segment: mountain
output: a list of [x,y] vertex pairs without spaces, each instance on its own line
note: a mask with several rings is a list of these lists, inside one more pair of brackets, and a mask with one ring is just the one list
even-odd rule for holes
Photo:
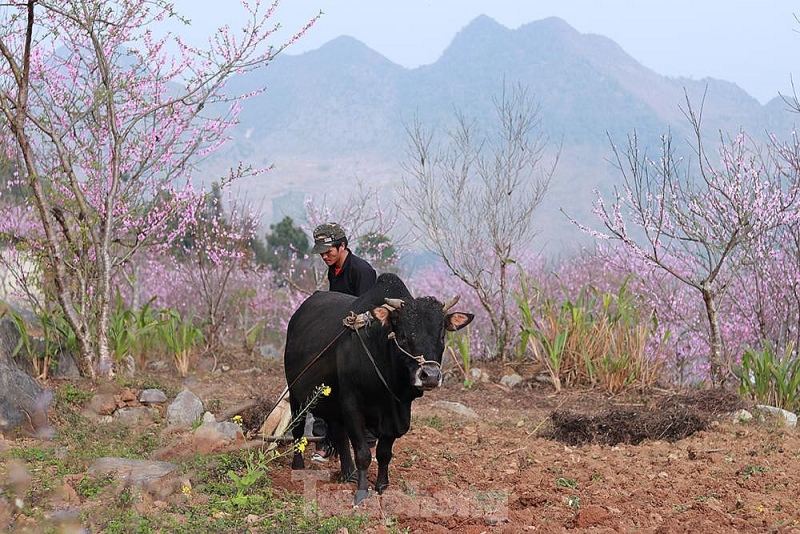
[[687,96],[695,108],[703,102],[703,127],[712,144],[721,131],[734,135],[741,129],[758,138],[768,130],[787,137],[795,120],[779,97],[764,106],[733,83],[710,78],[700,80],[664,77],[641,65],[609,38],[579,32],[559,18],[547,18],[510,30],[485,15],[478,17],[459,32],[437,62],[413,69],[400,67],[351,37],[340,37],[311,52],[296,56],[279,55],[268,68],[230,81],[231,92],[267,88],[263,93],[243,103],[240,124],[232,131],[232,142],[207,165],[208,173],[222,172],[240,161],[258,166],[275,165],[265,177],[241,182],[247,198],[260,200],[268,224],[286,215],[302,216],[302,198],[312,194],[316,202],[337,203],[358,180],[380,186],[390,198],[402,175],[400,165],[406,146],[405,125],[417,114],[423,124],[440,127],[453,122],[456,108],[480,125],[494,125],[494,101],[504,85],[523,84],[541,108],[542,129],[562,150],[554,183],[536,219],[541,241],[535,246],[554,254],[589,241],[561,214],[561,209],[582,221],[593,223],[590,213],[594,188],[608,192],[621,177],[608,160],[612,156],[610,139],[623,147],[634,130],[655,155],[660,134],[671,132],[676,139],[690,138],[691,132],[683,113]]

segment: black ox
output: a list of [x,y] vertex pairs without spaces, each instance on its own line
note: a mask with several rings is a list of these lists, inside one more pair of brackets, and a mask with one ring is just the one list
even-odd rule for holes
[[[394,274],[382,274],[369,292],[358,298],[337,292],[316,292],[303,302],[290,319],[288,326],[284,362],[293,416],[299,412],[318,386],[324,384],[331,387],[331,395],[320,398],[311,410],[314,415],[323,418],[329,426],[328,435],[339,453],[342,480],[358,480],[354,503],[358,504],[369,495],[367,476],[371,455],[365,435],[367,429],[378,438],[376,453],[379,468],[374,490],[381,494],[389,485],[388,471],[394,441],[409,431],[412,401],[442,384],[441,366],[446,332],[461,329],[472,321],[473,314],[447,312],[457,299],[446,305],[432,297],[413,298],[403,282]],[[302,453],[294,453],[292,469],[304,469],[304,459]],[[295,439],[301,439],[304,429],[302,423],[291,430]],[[354,463],[349,444],[355,453]]]

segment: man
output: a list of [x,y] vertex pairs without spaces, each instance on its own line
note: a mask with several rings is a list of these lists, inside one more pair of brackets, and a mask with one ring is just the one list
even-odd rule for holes
[[344,230],[338,223],[330,222],[319,225],[314,231],[314,252],[319,254],[328,267],[329,290],[353,295],[357,297],[362,295],[375,284],[377,277],[376,271],[368,262],[352,253],[348,247],[348,240]]
[[[348,241],[345,231],[338,223],[330,222],[317,226],[313,232],[314,244],[314,252],[319,254],[328,267],[329,290],[353,295],[357,297],[362,295],[376,283],[377,275],[375,270],[368,262],[352,253],[348,246]],[[312,457],[312,461],[323,462],[327,461],[334,452],[330,444],[325,441],[317,443],[317,451]],[[327,429],[325,422],[320,419],[314,419],[312,435],[317,436],[325,436]],[[368,439],[371,449],[374,449],[375,438],[368,434]]]

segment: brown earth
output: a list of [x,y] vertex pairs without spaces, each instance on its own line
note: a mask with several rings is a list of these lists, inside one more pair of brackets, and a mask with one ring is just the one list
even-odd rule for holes
[[[372,495],[357,511],[375,518],[371,532],[404,531],[417,533],[548,532],[763,532],[800,533],[800,432],[773,421],[738,423],[725,413],[745,404],[727,392],[693,392],[683,395],[660,391],[610,398],[595,390],[569,391],[555,394],[552,387],[530,378],[512,390],[498,384],[501,376],[513,370],[486,363],[490,380],[465,387],[455,377],[414,403],[412,430],[396,442],[390,470],[390,488],[382,495]],[[351,514],[353,485],[336,483],[337,460],[321,466],[307,460],[307,474],[290,471],[288,456],[273,474],[273,485],[314,498],[322,514]],[[222,376],[197,384],[201,398],[219,398],[230,407],[247,398],[276,399],[285,385],[279,360],[273,360],[244,372],[235,369]],[[437,401],[457,402],[477,413],[477,419],[437,406]],[[643,431],[663,439],[640,439]],[[370,483],[374,483],[376,465],[370,467]],[[517,368],[521,375],[531,374],[524,368]],[[556,427],[551,415],[561,416]]]
[[[273,487],[300,494],[315,502],[318,512],[326,515],[371,514],[369,532],[455,533],[584,532],[706,532],[800,532],[800,431],[783,427],[776,421],[737,423],[722,413],[735,409],[739,399],[721,392],[680,394],[663,391],[609,397],[596,390],[566,391],[556,394],[550,386],[537,381],[527,367],[513,369],[528,378],[512,390],[499,384],[500,377],[513,371],[498,364],[477,363],[491,378],[466,388],[453,373],[443,387],[414,402],[412,430],[396,442],[390,470],[390,488],[382,495],[373,495],[353,511],[353,485],[336,482],[337,460],[322,465],[310,462],[313,446],[306,451],[306,472],[291,472],[289,455],[276,460],[270,473]],[[258,405],[243,412],[252,427],[286,386],[279,358],[259,358],[232,358],[215,362],[216,368],[228,367],[227,372],[200,371],[188,380],[154,375],[154,381],[178,391],[186,385],[216,414],[229,413],[255,399]],[[154,459],[175,459],[195,452],[186,435],[170,434]],[[459,403],[478,415],[460,415],[441,405],[443,401]],[[374,483],[376,465],[370,466],[370,482]]]

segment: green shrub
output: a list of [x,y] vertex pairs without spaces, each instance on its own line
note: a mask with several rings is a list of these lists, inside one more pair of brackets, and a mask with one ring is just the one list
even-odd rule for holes
[[734,370],[739,379],[739,389],[741,394],[745,395],[762,404],[767,404],[791,411],[800,410],[800,359],[794,355],[794,345],[791,341],[780,354],[771,343],[766,343],[760,351],[749,349],[745,351],[740,366]]
[[196,347],[204,341],[202,328],[195,325],[193,316],[183,317],[176,310],[165,310],[158,328],[159,334],[170,350],[180,376],[185,377],[188,373],[191,356]]
[[57,390],[57,399],[61,402],[73,405],[74,406],[81,406],[92,398],[94,394],[91,392],[84,391],[72,384],[68,383]]
[[462,382],[464,386],[468,388],[472,386],[471,369],[471,349],[469,325],[465,332],[452,333],[447,336],[446,345],[446,350],[451,356],[454,362],[462,376]]
[[[628,290],[627,279],[616,293],[600,293],[589,287],[582,288],[574,300],[567,299],[559,302],[530,287],[522,276],[520,293],[517,297],[521,318],[520,355],[531,354],[534,361],[541,364],[549,373],[556,392],[566,386],[600,386],[609,393],[614,394],[633,386],[645,388],[653,385],[658,379],[658,359],[647,355],[646,349],[657,324],[642,316],[637,297]],[[662,347],[666,338],[661,340]]]

